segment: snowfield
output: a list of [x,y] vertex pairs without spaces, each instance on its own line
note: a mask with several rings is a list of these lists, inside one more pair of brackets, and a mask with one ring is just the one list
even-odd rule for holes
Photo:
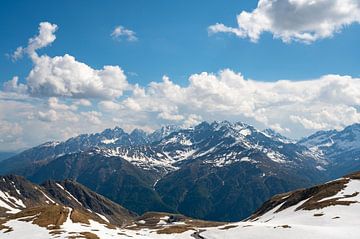
[[[0,239],[35,239],[99,238],[103,239],[122,238],[155,239],[227,239],[235,238],[254,239],[262,238],[273,239],[285,238],[298,239],[315,239],[356,239],[360,236],[360,172],[351,176],[332,181],[326,184],[316,186],[309,189],[303,189],[273,197],[263,206],[270,205],[269,209],[262,212],[261,209],[251,217],[245,221],[235,223],[219,224],[215,227],[213,223],[205,226],[206,222],[189,219],[174,221],[169,221],[170,217],[163,213],[153,213],[154,216],[135,220],[121,228],[109,225],[108,220],[100,221],[89,219],[89,223],[74,222],[70,215],[74,210],[69,207],[65,208],[68,213],[62,224],[56,229],[52,228],[53,225],[39,226],[35,221],[36,216],[16,217],[14,209],[21,210],[22,203],[15,197],[0,190],[0,207],[7,208],[9,217],[0,218]],[[10,204],[19,208],[11,207],[9,211]],[[153,224],[148,224],[155,220],[158,220]]]
[[[320,200],[321,201],[332,199],[337,199],[341,201],[349,200],[355,202],[347,206],[341,205],[329,206],[321,209],[311,210],[294,210],[309,199],[306,199],[297,204],[282,211],[276,212],[282,205],[280,205],[260,217],[248,222],[241,222],[227,225],[230,229],[222,230],[223,227],[207,229],[201,235],[207,239],[238,238],[254,239],[261,238],[273,239],[283,238],[302,239],[306,238],[319,239],[359,238],[360,232],[360,180],[352,180],[347,183],[346,187],[335,195],[331,197]],[[356,195],[352,197],[344,198],[351,195]]]

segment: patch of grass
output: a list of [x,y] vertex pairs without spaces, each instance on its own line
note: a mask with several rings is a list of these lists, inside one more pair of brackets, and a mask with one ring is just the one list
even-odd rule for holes
[[79,233],[83,236],[85,237],[83,238],[90,239],[100,239],[96,234],[89,232],[83,232]]
[[80,223],[89,225],[90,224],[89,219],[90,219],[89,215],[83,214],[85,213],[80,213],[78,210],[74,209],[71,213],[70,218],[72,221],[72,222],[76,223]]
[[47,206],[41,206],[22,210],[21,212],[14,214],[9,216],[9,219],[11,219],[26,218],[22,220],[33,219],[33,224],[50,229],[59,229],[62,224],[66,221],[69,210],[59,205],[49,205]]
[[193,230],[195,229],[186,225],[173,225],[175,226],[170,226],[163,229],[157,231],[158,234],[168,234],[181,233],[185,232],[189,230]]
[[223,222],[204,221],[200,220],[186,220],[185,223],[194,227],[214,227],[223,226],[227,224]]

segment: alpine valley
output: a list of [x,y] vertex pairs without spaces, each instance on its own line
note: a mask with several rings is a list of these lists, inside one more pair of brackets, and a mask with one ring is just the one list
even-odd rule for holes
[[327,183],[318,185],[307,189],[302,189],[277,195],[268,200],[255,212],[248,218],[240,222],[227,223],[206,221],[193,219],[179,214],[148,212],[140,216],[103,197],[78,183],[70,180],[58,181],[49,180],[39,185],[34,184],[21,177],[12,175],[0,177],[0,237],[6,239],[53,239],[58,238],[65,239],[78,238],[93,239],[128,238],[151,239],[159,238],[168,239],[192,239],[259,238],[312,238],[316,239],[327,238],[334,239],[343,238],[356,239],[360,232],[360,224],[358,218],[360,210],[360,199],[359,195],[360,187],[360,171]]
[[12,174],[21,175],[33,183],[42,184],[49,180],[65,182],[70,180],[76,184],[80,184],[122,206],[135,214],[141,215],[147,212],[159,212],[181,214],[187,217],[204,220],[232,222],[247,218],[268,199],[277,194],[311,186],[338,178],[349,173],[360,170],[360,124],[355,124],[347,127],[341,131],[321,131],[298,141],[289,139],[270,129],[261,131],[251,126],[240,122],[234,123],[225,122],[203,122],[191,128],[182,128],[174,126],[166,126],[149,134],[136,128],[130,134],[119,128],[107,129],[100,133],[80,135],[63,142],[48,142],[25,151],[0,162],[0,174],[5,175]]

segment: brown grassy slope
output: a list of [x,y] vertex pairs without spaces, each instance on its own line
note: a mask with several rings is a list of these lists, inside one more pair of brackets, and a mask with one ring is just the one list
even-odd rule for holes
[[[262,205],[248,220],[254,220],[267,212],[282,204],[282,205],[276,212],[281,211],[290,207],[296,205],[302,201],[304,201],[304,203],[297,207],[296,210],[304,209],[305,210],[310,210],[319,209],[334,205],[349,205],[356,202],[351,200],[351,198],[356,196],[357,192],[351,195],[345,195],[341,197],[324,200],[326,198],[335,196],[339,192],[345,188],[347,183],[351,180],[360,180],[360,171],[352,174],[348,175],[343,178],[323,184],[319,185],[306,189],[301,189],[286,193],[277,195],[273,197]],[[342,200],[346,198],[349,200]],[[341,201],[338,199],[342,199]]]

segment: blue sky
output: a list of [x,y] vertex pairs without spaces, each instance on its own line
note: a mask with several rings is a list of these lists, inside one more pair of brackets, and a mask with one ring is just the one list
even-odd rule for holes
[[[82,1],[15,1],[3,0],[0,5],[0,150],[15,150],[28,147],[50,140],[62,140],[81,133],[97,132],[108,127],[120,126],[129,131],[135,128],[151,131],[165,124],[174,124],[187,127],[203,121],[222,120],[243,121],[259,128],[271,128],[289,137],[300,138],[318,130],[337,129],[360,121],[360,0],[256,0],[168,1],[164,0]],[[14,58],[15,49],[23,49],[18,52],[22,57]],[[117,36],[111,35],[117,27],[119,32]],[[134,36],[131,41],[129,34]]]
[[[229,0],[225,2],[221,0],[203,1],[168,1],[164,0],[150,1],[124,1],[64,1],[60,4],[46,1],[2,1],[0,11],[0,48],[1,55],[0,65],[0,81],[8,81],[15,73],[23,81],[31,67],[31,63],[26,59],[14,63],[4,55],[13,52],[17,47],[26,43],[29,36],[35,35],[39,22],[48,21],[58,25],[57,40],[53,45],[45,50],[48,55],[60,55],[68,53],[96,68],[108,64],[121,66],[126,72],[137,73],[136,78],[132,73],[128,76],[130,81],[145,85],[151,81],[157,81],[165,74],[171,77],[173,81],[182,85],[186,83],[189,76],[194,73],[206,72],[216,72],[224,68],[229,68],[242,73],[246,77],[258,80],[269,81],[284,79],[310,79],[329,73],[359,76],[360,72],[359,61],[360,47],[355,47],[360,40],[360,25],[351,25],[330,39],[324,39],[310,45],[299,43],[285,44],[279,40],[274,40],[271,34],[266,33],[258,43],[238,39],[234,36],[224,35],[208,36],[207,27],[218,22],[235,27],[236,23],[235,15],[244,10],[250,10],[256,7],[257,1]],[[139,39],[137,42],[115,41],[109,36],[115,25],[122,25],[135,31]]]

